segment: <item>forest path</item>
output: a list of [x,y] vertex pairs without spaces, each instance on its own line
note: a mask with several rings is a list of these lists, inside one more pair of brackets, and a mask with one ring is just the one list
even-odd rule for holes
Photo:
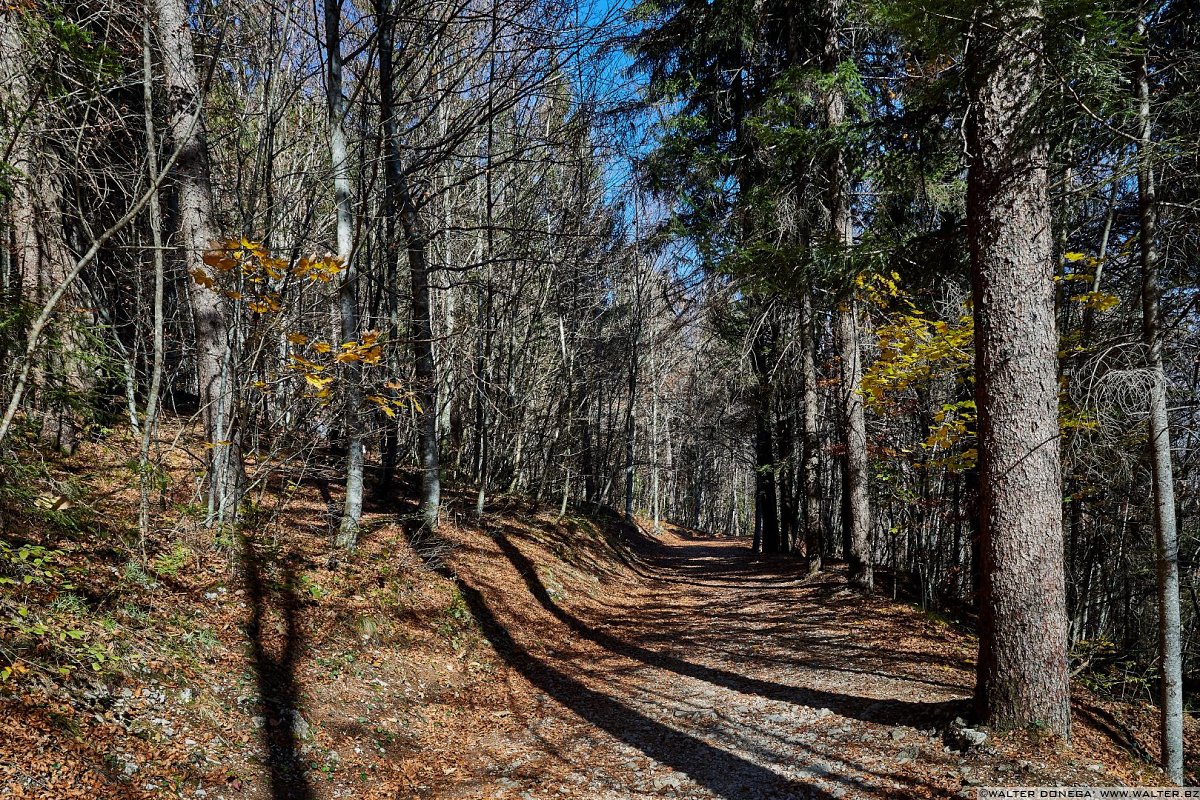
[[[638,583],[604,582],[593,602],[579,603],[527,555],[532,547],[515,532],[496,529],[491,537],[503,555],[484,576],[460,579],[463,595],[486,637],[507,662],[504,708],[481,706],[465,741],[455,745],[459,765],[432,796],[539,798],[782,798],[955,796],[972,768],[942,740],[948,721],[964,712],[973,677],[967,638],[905,606],[851,592],[837,573],[807,579],[796,559],[755,559],[742,541],[699,538],[678,530],[647,540],[627,565],[642,578]],[[527,598],[513,597],[516,586],[529,593]]]

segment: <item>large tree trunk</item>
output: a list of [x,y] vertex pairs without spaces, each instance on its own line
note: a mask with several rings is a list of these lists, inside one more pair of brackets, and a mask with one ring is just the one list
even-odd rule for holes
[[1002,729],[1037,724],[1052,733],[1069,738],[1071,721],[1067,669],[1067,625],[1064,585],[1061,494],[1051,222],[1044,139],[1033,128],[1039,73],[1041,8],[1036,2],[982,14],[970,64],[972,112],[969,125],[968,231],[973,280],[981,493],[980,504],[981,531],[980,646],[976,700],[978,712],[986,723]]
[[[837,315],[835,342],[841,366],[841,419],[844,454],[844,538],[849,582],[868,591],[873,588],[873,571],[869,542],[870,517],[864,401],[859,392],[862,375],[860,348],[860,319],[853,296],[845,300]],[[834,143],[829,152],[825,169],[830,213],[828,239],[830,246],[847,263],[849,250],[853,243],[853,224],[850,201],[850,181],[841,147]],[[842,10],[840,0],[828,0],[825,12],[826,30],[822,66],[827,75],[835,72],[842,58],[840,41]],[[845,99],[840,89],[836,85],[824,93],[825,122],[835,140],[846,119]],[[848,270],[843,270],[843,277],[849,278]]]
[[[180,244],[188,273],[204,270],[203,255],[216,241],[209,160],[202,97],[186,3],[181,0],[154,0],[157,33],[162,53],[169,114],[168,124],[178,155],[175,172]],[[198,389],[204,416],[206,437],[211,444],[209,471],[209,523],[224,524],[235,520],[243,487],[244,473],[240,441],[241,433],[235,416],[236,372],[222,299],[216,288],[193,280],[187,282],[194,327]]]
[[[343,266],[338,298],[340,321],[340,334],[343,342],[358,340],[357,304],[353,258],[353,229],[350,172],[345,122],[340,34],[341,11],[340,0],[324,0],[325,41],[327,56],[327,105],[330,149],[335,195],[337,255]],[[364,473],[364,451],[360,417],[362,401],[360,364],[350,363],[345,368],[346,396],[344,423],[347,446],[344,508],[336,545],[349,550],[355,546],[362,513]]]
[[1159,321],[1159,275],[1160,261],[1156,239],[1157,215],[1154,173],[1150,158],[1152,149],[1150,95],[1147,57],[1144,53],[1138,62],[1135,82],[1141,127],[1138,146],[1138,188],[1140,255],[1142,271],[1142,302],[1143,336],[1152,383],[1149,410],[1149,451],[1152,473],[1159,610],[1159,636],[1162,676],[1160,699],[1162,767],[1169,778],[1179,786],[1183,783],[1183,701],[1178,537],[1175,512],[1174,481],[1161,333]]

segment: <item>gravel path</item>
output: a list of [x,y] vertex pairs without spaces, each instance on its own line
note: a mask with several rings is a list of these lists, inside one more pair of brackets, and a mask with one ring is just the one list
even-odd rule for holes
[[465,581],[463,593],[490,641],[508,662],[509,709],[480,722],[474,748],[480,764],[457,781],[460,796],[522,798],[725,798],[729,799],[954,796],[970,778],[971,765],[944,740],[949,721],[963,712],[972,680],[966,639],[908,608],[848,592],[837,574],[806,580],[795,560],[755,561],[741,542],[666,535],[629,566],[643,578],[637,588],[576,605],[526,556],[526,543],[498,532],[494,539],[536,603],[518,604],[485,586],[479,592]]

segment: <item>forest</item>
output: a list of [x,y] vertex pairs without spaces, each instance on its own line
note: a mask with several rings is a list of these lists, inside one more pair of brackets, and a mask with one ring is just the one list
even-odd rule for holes
[[0,701],[0,795],[16,797],[543,797],[618,798],[967,797],[976,786],[1168,786],[1200,783],[1200,14],[1198,1],[997,0],[321,0],[312,4],[234,0],[4,0],[0,5]]

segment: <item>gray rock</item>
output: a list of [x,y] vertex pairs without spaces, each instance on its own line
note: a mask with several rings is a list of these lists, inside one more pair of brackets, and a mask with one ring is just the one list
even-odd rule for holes
[[312,734],[310,726],[298,710],[294,709],[290,711],[290,723],[293,734],[299,741],[308,741],[312,739]]
[[652,787],[656,790],[660,791],[667,788],[676,789],[682,788],[682,781],[676,776],[672,774],[655,778],[652,783]]
[[905,736],[905,731],[898,727],[891,729],[889,733],[890,737],[893,741],[898,741],[902,740]]
[[952,724],[947,738],[951,745],[963,752],[981,747],[986,741],[988,737],[986,732],[970,727],[960,718],[956,718]]
[[959,733],[961,739],[970,747],[977,747],[982,746],[987,739],[987,735],[985,732],[971,728],[963,728]]

